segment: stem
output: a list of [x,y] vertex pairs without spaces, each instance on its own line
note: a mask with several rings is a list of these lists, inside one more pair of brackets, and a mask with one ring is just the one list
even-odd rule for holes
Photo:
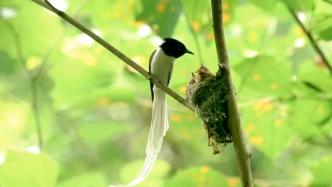
[[[39,146],[40,151],[43,151],[43,146],[44,144],[42,130],[42,125],[40,119],[40,111],[38,103],[38,91],[37,87],[38,83],[38,80],[46,64],[51,53],[59,42],[60,42],[62,37],[65,34],[62,34],[59,38],[54,44],[48,51],[45,55],[42,63],[36,72],[36,73],[31,72],[26,68],[25,63],[25,58],[23,52],[21,40],[19,34],[12,24],[8,23],[10,22],[4,22],[7,26],[11,32],[14,38],[14,40],[16,51],[19,61],[21,64],[24,70],[28,76],[29,77],[31,94],[31,106],[33,113],[37,135],[38,146]],[[81,6],[76,13],[78,14],[81,8]],[[83,3],[86,3],[90,0],[87,0]],[[83,6],[85,4],[82,4],[82,8]]]
[[[191,21],[186,10],[183,10],[184,14],[189,30],[191,33],[193,37],[195,45],[196,45],[197,50],[200,63],[200,64],[202,67],[204,63],[203,60],[201,50],[200,44],[199,43],[197,34],[194,30],[191,24]],[[182,4],[185,4],[183,3],[185,2],[181,1]]]
[[247,187],[253,187],[253,183],[250,160],[251,154],[249,154],[245,141],[244,134],[241,125],[239,112],[237,106],[235,95],[232,82],[231,75],[225,41],[223,28],[222,21],[222,0],[211,0],[212,10],[213,24],[218,60],[219,69],[218,73],[220,73],[221,68],[226,68],[227,72],[226,78],[229,91],[227,98],[228,112],[228,122],[231,132],[234,144],[235,151],[237,156],[242,184],[242,186]]
[[56,14],[64,20],[66,21],[84,33],[88,35],[98,43],[108,50],[110,52],[120,59],[125,63],[130,66],[142,75],[147,79],[152,81],[155,85],[161,89],[180,103],[185,106],[192,111],[194,111],[192,107],[187,104],[184,98],[179,95],[174,91],[164,84],[155,76],[151,74],[128,57],[120,51],[87,28],[71,17],[65,13],[57,9],[51,4],[46,0],[45,1],[45,2],[38,0],[30,0],[47,9]]
[[33,112],[36,128],[38,140],[38,144],[41,152],[42,150],[43,152],[43,140],[41,124],[39,114],[38,100],[37,89],[37,79],[32,78],[31,81],[31,104]]
[[37,135],[38,146],[41,152],[43,149],[43,137],[42,130],[39,113],[39,109],[37,101],[37,91],[36,80],[31,73],[30,73],[25,64],[25,59],[22,47],[21,39],[20,36],[14,26],[8,22],[4,22],[7,26],[11,32],[11,35],[12,33],[14,39],[14,43],[18,59],[28,77],[30,82],[31,96],[31,106],[33,113]]
[[320,47],[319,47],[317,43],[312,35],[312,34],[304,25],[301,21],[296,14],[296,13],[292,7],[287,3],[286,4],[287,8],[289,12],[290,12],[292,16],[301,28],[303,32],[304,32],[308,39],[310,43],[314,49],[321,59],[323,64],[327,67],[328,70],[332,77],[332,67],[327,58]]

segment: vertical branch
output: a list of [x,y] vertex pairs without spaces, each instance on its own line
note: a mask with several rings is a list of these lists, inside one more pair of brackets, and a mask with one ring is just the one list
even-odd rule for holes
[[332,67],[330,63],[329,63],[327,58],[320,47],[318,45],[311,33],[305,26],[296,14],[295,10],[287,3],[286,4],[287,8],[290,13],[295,20],[301,28],[303,32],[304,32],[308,39],[310,43],[322,61],[322,62],[326,67],[329,71],[329,72],[332,76]]
[[243,132],[241,125],[239,113],[235,97],[235,93],[233,87],[229,65],[229,61],[227,53],[222,22],[222,0],[211,0],[212,10],[213,24],[218,60],[219,69],[218,73],[220,73],[222,68],[225,68],[227,73],[226,78],[227,82],[226,83],[229,89],[229,92],[227,96],[228,125],[230,127],[233,140],[241,177],[242,186],[247,187],[252,187],[253,183],[250,160],[250,155],[247,149]]
[[212,10],[213,27],[214,31],[216,48],[217,50],[217,54],[219,62],[219,67],[224,66],[227,68],[229,68],[228,56],[226,48],[226,43],[225,43],[223,26],[222,19],[223,19],[222,14],[222,0],[211,0]]

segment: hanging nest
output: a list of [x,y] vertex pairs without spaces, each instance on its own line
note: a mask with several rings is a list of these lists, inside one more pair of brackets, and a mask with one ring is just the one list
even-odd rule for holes
[[223,147],[225,147],[227,143],[232,143],[232,138],[231,133],[227,123],[227,99],[226,97],[229,89],[226,83],[227,70],[223,66],[219,71],[216,76],[211,73],[207,68],[202,66],[193,74],[193,77],[187,87],[186,94],[186,99],[189,104],[194,107],[196,111],[202,120],[208,135],[208,145],[212,147],[213,151],[213,155],[219,153]]

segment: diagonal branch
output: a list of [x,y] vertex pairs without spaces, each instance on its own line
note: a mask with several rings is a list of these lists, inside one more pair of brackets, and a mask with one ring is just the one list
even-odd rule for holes
[[332,1],[330,0],[322,0],[325,2],[331,5],[332,5]]
[[289,12],[290,12],[292,16],[301,28],[303,32],[304,32],[308,39],[310,43],[314,49],[321,59],[323,64],[326,66],[332,76],[332,67],[327,58],[320,47],[318,45],[310,31],[307,29],[296,14],[295,10],[287,3],[285,3]]
[[229,61],[227,53],[226,47],[222,22],[222,0],[211,0],[212,10],[213,25],[217,52],[219,69],[218,73],[220,73],[223,67],[225,68],[227,73],[226,78],[227,82],[226,83],[229,89],[229,94],[228,92],[227,98],[228,124],[231,130],[235,150],[239,167],[242,184],[242,186],[247,187],[253,187],[253,182],[251,168],[250,159],[251,155],[248,151],[246,145],[243,131],[241,126],[240,117],[236,101],[235,94],[233,87],[229,65]]
[[49,2],[45,0],[45,2],[40,0],[30,0],[47,9],[56,14],[64,20],[66,21],[81,31],[89,36],[105,48],[110,52],[120,59],[125,63],[130,66],[137,71],[147,79],[152,81],[155,85],[161,89],[180,103],[185,106],[192,111],[194,111],[192,107],[187,104],[184,98],[179,95],[174,91],[164,84],[155,76],[151,74],[128,57],[120,51],[100,37],[71,17],[64,12],[57,9],[53,6]]

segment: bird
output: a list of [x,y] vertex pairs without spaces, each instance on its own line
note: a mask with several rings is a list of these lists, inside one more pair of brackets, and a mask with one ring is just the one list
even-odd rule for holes
[[[137,176],[132,181],[125,185],[117,185],[118,187],[121,186],[125,187],[134,186],[142,182],[148,175],[152,169],[155,162],[161,149],[163,139],[167,132],[169,128],[167,109],[166,93],[161,89],[154,85],[150,79],[150,89],[152,100],[152,110],[151,123],[149,131],[147,145],[145,150],[146,154],[145,160],[142,168]],[[151,55],[149,61],[149,73],[157,77],[163,84],[169,85],[172,76],[173,66],[174,61],[178,58],[182,56],[187,53],[193,55],[193,52],[187,49],[185,45],[177,39],[171,38],[164,38],[163,42]]]

